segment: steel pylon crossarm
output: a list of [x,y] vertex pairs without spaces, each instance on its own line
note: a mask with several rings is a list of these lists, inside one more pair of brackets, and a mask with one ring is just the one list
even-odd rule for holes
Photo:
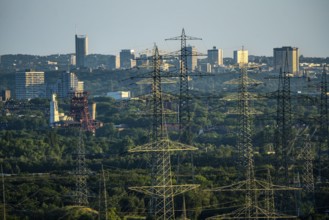
[[161,140],[149,143],[130,149],[129,152],[133,153],[142,152],[163,152],[182,151],[193,151],[198,149],[198,148],[188,145],[178,142],[171,141],[171,140],[167,138],[166,138],[161,139]]
[[[236,210],[228,214],[219,215],[206,218],[208,220],[215,220],[234,219],[295,219],[298,217],[277,213],[268,212],[268,211],[260,207],[256,206],[251,206],[249,207],[243,207]],[[250,215],[246,217],[246,213],[250,213]]]
[[[176,196],[178,195],[197,188],[201,185],[197,184],[183,184],[181,185],[174,185],[166,186],[168,185],[156,186],[147,186],[133,187],[129,187],[129,189],[146,194],[147,195],[153,195],[161,198],[162,197]],[[172,193],[173,194],[163,193],[167,191],[171,191]]]
[[[259,180],[254,179],[253,181],[255,184],[255,188],[250,189],[248,190],[257,191],[286,191],[297,190],[301,190],[300,188],[296,187],[291,187],[269,184],[267,181]],[[246,191],[246,187],[248,183],[248,180],[244,180],[237,183],[232,184],[227,186],[220,187],[207,190],[208,191],[219,192]]]

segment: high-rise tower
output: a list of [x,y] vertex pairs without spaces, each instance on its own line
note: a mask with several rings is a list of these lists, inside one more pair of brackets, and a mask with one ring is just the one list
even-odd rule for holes
[[[187,68],[190,72],[194,72],[196,70],[197,64],[197,51],[195,47],[193,46],[187,46],[185,50],[187,51],[188,55],[186,60],[187,62],[186,64]],[[181,65],[183,65],[182,63]]]
[[233,51],[233,55],[234,61],[236,64],[248,64],[248,50],[241,49],[243,50],[239,50]]
[[18,72],[17,71],[15,80],[16,82],[16,98],[19,99],[31,99],[33,98],[44,97],[45,95],[44,72],[35,71],[29,70],[27,70],[22,72]]
[[289,64],[288,69],[286,69],[284,70],[294,75],[298,74],[299,68],[299,49],[296,47],[283,47],[281,48],[275,48],[273,49],[274,65],[274,70],[276,71],[280,71],[281,67],[283,69],[285,66],[285,62],[287,56],[288,64]]
[[75,35],[75,39],[76,53],[76,66],[80,68],[82,67],[86,67],[85,59],[88,54],[88,39],[87,35]]
[[217,65],[223,65],[223,50],[221,49],[217,49],[214,45],[213,49],[209,49],[207,52],[208,63],[212,65],[212,66]]

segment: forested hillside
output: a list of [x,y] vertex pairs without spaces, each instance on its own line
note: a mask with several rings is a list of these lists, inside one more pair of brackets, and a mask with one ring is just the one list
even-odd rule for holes
[[[104,211],[104,184],[106,185],[107,211],[108,219],[141,219],[146,216],[149,197],[129,190],[128,187],[150,185],[150,155],[145,153],[132,154],[127,151],[135,146],[149,142],[152,123],[152,118],[149,112],[151,103],[146,95],[151,91],[150,85],[140,85],[135,83],[139,80],[137,72],[119,72],[78,73],[79,79],[85,81],[85,89],[91,93],[90,101],[97,102],[97,120],[102,121],[105,125],[97,130],[95,135],[85,133],[83,137],[86,153],[86,162],[89,174],[87,182],[89,195],[89,206],[83,208],[74,206],[75,175],[78,139],[78,128],[49,128],[49,108],[47,99],[36,99],[29,102],[28,107],[9,112],[5,108],[5,103],[1,103],[0,129],[0,162],[2,166],[5,203],[1,202],[0,212],[6,211],[7,219],[97,219],[99,213]],[[199,149],[193,152],[175,153],[171,155],[173,182],[201,184],[198,189],[184,193],[186,204],[187,216],[191,219],[201,219],[230,211],[243,203],[243,195],[238,192],[210,192],[209,189],[232,184],[240,178],[237,163],[237,129],[239,125],[239,117],[230,113],[239,106],[234,95],[238,94],[237,86],[223,83],[240,76],[236,73],[211,76],[194,76],[190,82],[192,99],[190,100],[191,114],[191,144]],[[297,210],[288,210],[305,220],[309,215],[318,216],[314,219],[325,219],[325,211],[329,209],[328,181],[329,175],[327,154],[319,164],[318,149],[321,133],[317,132],[319,125],[319,80],[313,82],[303,78],[292,78],[291,82],[293,125],[293,143],[296,155],[302,152],[303,140],[297,135],[302,127],[307,127],[312,134],[313,174],[316,185],[313,200],[304,190],[295,193],[292,201]],[[258,179],[266,179],[269,170],[272,175],[272,182],[278,183],[283,181],[275,176],[277,157],[273,154],[276,138],[276,101],[275,92],[278,86],[275,78],[269,79],[264,75],[251,73],[250,77],[262,81],[262,84],[250,88],[250,92],[256,94],[251,106],[261,113],[252,116],[252,143],[254,148],[255,174]],[[177,121],[178,90],[176,83],[163,85],[165,109],[170,113],[165,116],[166,126],[170,139],[177,141],[180,139],[178,130],[174,128]],[[107,91],[130,90],[137,99],[128,101],[116,101],[112,98],[102,97]],[[300,183],[292,182],[290,186],[303,187],[303,159],[296,159],[292,180],[300,175]],[[183,212],[183,195],[178,195],[175,199],[176,216],[180,217]],[[67,113],[69,100],[59,100],[59,110]],[[5,74],[6,81],[1,80],[1,87],[11,86],[13,80]],[[321,184],[316,181],[319,174],[319,167],[321,167]],[[329,151],[323,145],[321,153]],[[117,125],[124,125],[119,130]]]

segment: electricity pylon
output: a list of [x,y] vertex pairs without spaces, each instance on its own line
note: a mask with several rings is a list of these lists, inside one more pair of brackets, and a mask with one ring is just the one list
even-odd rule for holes
[[4,176],[2,164],[1,165],[1,169],[2,185],[2,195],[3,211],[3,220],[6,220],[6,206],[5,191],[5,187]]
[[76,167],[75,178],[76,182],[75,199],[75,204],[81,206],[87,206],[88,204],[88,198],[87,179],[88,177],[87,168],[85,156],[85,150],[83,138],[83,132],[81,127],[79,130],[79,137],[77,149],[76,160]]
[[166,40],[180,40],[181,42],[180,61],[180,71],[179,78],[180,84],[179,82],[180,87],[179,94],[179,125],[180,135],[181,137],[184,133],[184,137],[183,140],[190,144],[190,121],[191,117],[189,103],[190,98],[189,93],[189,72],[187,64],[187,57],[189,56],[193,56],[193,54],[189,54],[188,49],[187,51],[186,42],[188,40],[203,40],[200,38],[185,35],[185,31],[183,27],[182,31],[182,34],[179,36],[171,38],[165,39]]
[[[274,190],[271,189],[272,183],[272,179],[270,171],[270,169],[267,169],[267,176],[268,190],[265,191],[265,209],[269,211],[267,212],[274,213],[275,213],[275,209],[274,194]],[[272,218],[269,215],[267,218],[268,220]]]
[[257,180],[255,177],[254,168],[254,157],[253,153],[251,125],[252,124],[250,106],[251,95],[248,91],[248,85],[249,85],[246,66],[242,64],[241,69],[239,91],[239,105],[240,125],[238,133],[238,143],[240,146],[243,157],[242,166],[243,164],[244,180],[241,181],[228,186],[221,187],[210,190],[211,191],[223,192],[228,191],[233,192],[245,192],[244,203],[242,207],[230,213],[207,218],[208,219],[271,219],[282,218],[286,219],[295,218],[295,217],[274,212],[276,211],[266,209],[266,207],[261,207],[258,200],[259,196],[259,192],[263,191],[265,192],[269,191],[270,192],[282,190],[297,190],[297,188],[287,187],[270,184],[268,181]]
[[322,176],[321,171],[322,171],[323,153],[323,149],[326,149],[328,153],[329,151],[329,109],[328,111],[329,106],[328,95],[329,97],[328,90],[327,71],[327,67],[325,64],[323,67],[323,71],[321,77],[321,86],[320,107],[320,128],[319,132],[320,136],[319,140],[320,140],[318,147],[317,153],[318,161],[318,182],[321,183]]
[[[298,184],[297,186],[302,187],[303,192],[295,195],[296,204],[297,210],[296,208],[297,214],[299,211],[299,206],[304,205],[304,211],[308,212],[308,215],[315,206],[315,193],[314,195],[315,189],[314,174],[313,172],[315,156],[313,151],[315,147],[313,142],[312,144],[312,139],[317,130],[316,128],[312,134],[310,134],[310,130],[308,126],[304,126],[297,129],[297,134],[295,140],[298,139],[299,145],[301,146],[298,150],[299,154],[295,158],[300,162],[301,172],[301,182],[298,171],[298,177],[294,179],[295,185]],[[305,209],[308,205],[309,209],[310,207],[309,212]]]
[[314,157],[313,152],[313,148],[312,150],[313,145],[311,142],[310,137],[307,137],[304,145],[303,160],[304,158],[303,174],[302,178],[303,182],[303,186],[302,184],[303,189],[306,193],[306,197],[307,197],[310,203],[311,209],[313,209],[315,205],[315,198],[314,191],[315,187],[314,183],[313,166]]
[[275,149],[277,157],[278,163],[276,167],[278,172],[283,169],[283,175],[278,176],[285,178],[284,183],[289,185],[290,181],[289,180],[289,166],[291,162],[293,155],[293,149],[290,148],[289,142],[292,133],[291,128],[292,124],[291,103],[290,81],[290,77],[288,61],[288,51],[286,51],[284,70],[280,69],[277,96],[277,129],[275,139],[276,137],[276,149]]
[[104,172],[103,165],[102,163],[101,168],[100,178],[99,185],[99,209],[98,218],[99,220],[103,219],[106,220],[108,219],[107,212],[107,198],[106,181],[105,174]]
[[[283,68],[280,68],[280,71],[278,79],[277,104],[276,132],[274,141],[275,145],[276,165],[275,163],[276,171],[276,179],[280,184],[284,184],[288,186],[292,184],[291,178],[289,174],[289,168],[294,161],[294,148],[291,143],[292,139],[292,123],[291,100],[290,80],[291,74],[289,71],[288,56],[288,49],[285,55],[285,58]],[[280,192],[278,195],[278,201],[279,209],[286,212],[293,209],[291,200],[293,196],[289,192],[285,193]]]
[[196,188],[200,185],[195,184],[173,185],[171,168],[170,153],[174,151],[187,151],[196,150],[197,148],[187,145],[169,140],[168,136],[166,132],[164,115],[161,88],[161,76],[160,72],[161,62],[161,58],[156,45],[154,49],[154,54],[152,58],[153,64],[152,85],[153,109],[152,140],[151,142],[141,146],[138,146],[128,151],[136,153],[141,152],[146,152],[151,154],[151,186],[129,187],[129,189],[151,196],[151,203],[149,209],[149,215],[158,220],[171,220],[175,219],[174,204],[174,196]]
[[[247,165],[246,164],[244,142],[248,141],[251,137],[251,127],[246,127],[247,120],[242,123],[241,119],[242,115],[245,115],[246,113],[244,109],[244,101],[247,100],[249,102],[260,98],[257,95],[247,92],[247,87],[253,85],[258,85],[263,82],[253,79],[249,78],[247,74],[240,74],[239,80],[233,79],[224,83],[228,85],[235,85],[239,86],[239,91],[238,95],[232,94],[221,99],[224,100],[230,100],[238,101],[238,108],[232,109],[227,112],[227,114],[237,115],[240,116],[238,126],[238,132],[237,130],[238,136],[236,146],[237,155],[237,159],[236,161],[239,173],[238,174],[240,180],[245,178],[244,170]],[[248,120],[250,120],[251,116],[257,114],[262,114],[262,112],[258,111],[250,106],[248,106]],[[247,141],[244,133],[241,132],[245,129],[249,129],[248,133],[250,133],[250,138],[249,136]]]
[[312,134],[311,138],[309,134],[306,134],[306,136],[303,140],[304,143],[303,146],[301,153],[301,158],[300,158],[303,162],[303,168],[302,177],[303,185],[302,183],[303,190],[304,190],[309,193],[314,193],[314,181],[313,166],[314,158],[313,149],[313,145],[311,142]]

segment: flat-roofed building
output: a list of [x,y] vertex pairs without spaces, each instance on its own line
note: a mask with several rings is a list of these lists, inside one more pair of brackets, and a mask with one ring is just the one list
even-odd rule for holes
[[[288,72],[295,75],[298,74],[299,70],[299,50],[297,47],[293,47],[285,46],[287,47],[278,48],[274,48],[273,51],[274,65],[274,70],[279,72],[282,67],[282,71]],[[286,55],[287,55],[288,67],[288,69],[286,69],[285,64],[286,59]]]
[[209,49],[207,52],[208,63],[213,66],[218,65],[223,65],[223,50],[221,49],[217,49],[214,45],[213,49]]
[[129,69],[136,66],[135,54],[134,50],[126,49],[122,49],[120,53],[120,68],[123,69]]
[[36,98],[45,97],[45,89],[44,72],[33,71],[31,70],[27,70],[23,72],[17,72],[15,78],[16,85],[15,89],[16,93],[16,99],[29,99]]
[[11,91],[9,89],[5,89],[4,91],[3,89],[1,96],[2,94],[2,99],[3,101],[7,101],[11,99]]
[[85,62],[86,57],[88,54],[88,39],[87,35],[76,35],[75,36],[76,54],[76,66],[81,68],[86,67],[86,60]]
[[187,65],[186,63],[187,70],[192,72],[196,70],[197,66],[197,49],[193,46],[188,46],[186,47],[187,59]]
[[234,63],[235,62],[237,64],[248,64],[248,50],[241,49],[243,50],[237,50],[233,52]]
[[112,92],[108,92],[106,96],[113,98],[116,100],[120,100],[129,99],[131,98],[131,92],[129,91],[116,91]]

